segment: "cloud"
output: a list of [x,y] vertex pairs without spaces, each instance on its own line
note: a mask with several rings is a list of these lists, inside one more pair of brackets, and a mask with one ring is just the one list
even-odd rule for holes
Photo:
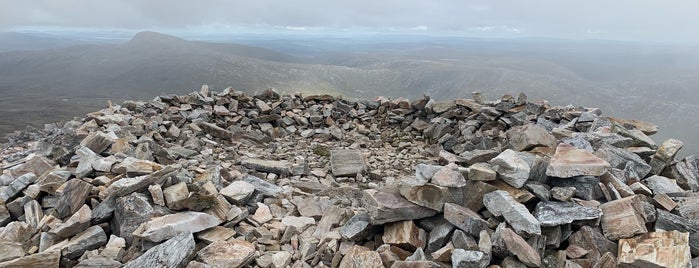
[[428,27],[423,25],[419,25],[421,26],[416,26],[411,28],[411,30],[418,31],[424,31],[428,30]]
[[485,32],[503,32],[514,33],[518,33],[523,32],[518,28],[512,27],[505,25],[500,25],[496,26],[482,26],[472,27],[468,29],[472,31]]
[[[204,25],[229,25],[236,28],[253,26],[280,27],[305,27],[307,31],[319,27],[326,29],[390,29],[419,30],[434,33],[466,33],[470,32],[524,34],[533,36],[575,38],[585,34],[586,29],[600,30],[599,38],[611,38],[649,40],[699,40],[699,17],[695,14],[699,7],[699,1],[603,0],[571,1],[549,0],[528,1],[514,0],[446,0],[440,1],[418,0],[365,0],[343,1],[311,0],[203,0],[197,1],[175,0],[16,0],[3,0],[0,10],[0,30],[31,26],[36,27],[44,26],[90,28],[147,29],[170,28],[176,29],[200,27]],[[422,30],[419,26],[430,26]]]

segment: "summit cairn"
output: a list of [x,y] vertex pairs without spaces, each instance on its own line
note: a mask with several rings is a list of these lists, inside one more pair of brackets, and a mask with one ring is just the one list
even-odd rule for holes
[[553,106],[545,101],[531,101],[523,94],[488,101],[482,93],[474,93],[473,99],[435,100],[428,97],[352,101],[327,95],[282,95],[270,89],[254,95],[229,88],[217,93],[205,86],[201,91],[182,96],[162,95],[148,102],[127,101],[61,124],[51,124],[41,131],[24,131],[11,136],[0,152],[0,267],[485,267],[685,267],[699,263],[699,169],[696,156],[676,159],[683,143],[672,138],[657,145],[650,137],[658,128],[649,123],[603,116],[599,109],[570,106]]

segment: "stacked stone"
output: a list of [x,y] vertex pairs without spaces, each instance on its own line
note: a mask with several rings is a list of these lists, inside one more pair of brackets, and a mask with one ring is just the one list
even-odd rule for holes
[[603,116],[599,109],[553,106],[544,101],[530,101],[522,94],[485,102],[479,93],[468,99],[438,101],[425,97],[415,100],[378,98],[372,101],[351,101],[326,95],[280,95],[270,89],[254,96],[230,89],[214,94],[204,85],[200,91],[184,96],[160,96],[149,102],[126,101],[61,125],[48,125],[41,133],[20,133],[3,146],[0,182],[0,267],[35,266],[58,267],[367,267],[527,267],[688,267],[699,254],[699,172],[695,156],[675,159],[683,143],[671,138],[658,146],[650,137],[658,128],[649,123]]

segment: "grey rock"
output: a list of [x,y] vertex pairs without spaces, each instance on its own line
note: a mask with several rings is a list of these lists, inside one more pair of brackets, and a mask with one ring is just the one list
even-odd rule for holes
[[149,221],[155,215],[155,211],[149,202],[148,197],[140,193],[132,193],[132,194],[116,199],[113,219],[110,226],[113,233],[118,236],[123,237],[130,244],[133,238],[132,233],[142,224]]
[[503,216],[516,232],[521,233],[525,233],[531,235],[541,235],[541,231],[540,224],[537,219],[533,216],[525,206],[519,203],[510,196],[506,191],[498,190],[484,195],[483,202],[489,212],[496,216]]
[[283,161],[278,161],[259,159],[248,158],[241,161],[241,165],[248,168],[260,171],[274,173],[284,176],[291,174],[291,164],[287,162]]
[[438,213],[437,211],[424,207],[415,204],[410,202],[399,194],[394,192],[379,191],[372,189],[366,189],[363,194],[363,202],[364,206],[368,211],[371,220],[371,224],[375,225],[406,220],[418,219],[432,216]]
[[426,185],[416,186],[405,185],[400,187],[400,194],[409,201],[418,205],[423,206],[438,211],[443,211],[444,203],[455,202],[448,188],[430,184],[424,184]]
[[56,217],[60,218],[64,218],[68,216],[72,215],[80,209],[84,205],[86,200],[92,189],[92,185],[86,182],[79,179],[71,179],[66,183],[63,191],[59,198],[55,208],[55,213]]
[[680,192],[684,191],[675,181],[663,176],[654,175],[650,177],[643,180],[644,183],[652,190],[654,195],[672,193]]
[[333,176],[339,177],[340,176],[354,176],[357,174],[363,174],[367,172],[367,167],[365,158],[361,151],[355,150],[330,150],[330,162]]
[[25,256],[26,252],[23,248],[23,244],[21,243],[6,241],[0,241],[0,263],[7,261],[13,260]]
[[530,124],[522,126],[514,127],[507,131],[506,135],[508,139],[510,148],[519,151],[524,151],[532,149],[539,146],[549,147],[553,148],[557,145],[557,141],[555,137],[548,132],[545,128],[535,124]]
[[592,176],[599,176],[605,173],[610,168],[610,164],[606,161],[585,150],[578,149],[569,144],[561,143],[556,149],[556,151],[549,164],[546,171],[546,175],[554,177],[564,178],[568,178],[587,175]]
[[551,197],[551,195],[550,190],[548,185],[531,181],[526,184],[525,183],[525,188],[535,195],[539,200],[544,201],[548,201]]
[[92,216],[92,212],[87,204],[82,206],[82,207],[62,224],[50,230],[49,233],[50,233],[60,238],[65,238],[70,237],[81,232],[86,229],[90,226]]
[[70,239],[65,245],[61,247],[61,255],[67,258],[72,259],[76,258],[82,255],[85,251],[99,248],[107,243],[107,237],[103,229],[99,226],[92,226],[81,233]]
[[157,171],[148,175],[126,178],[121,179],[110,184],[104,192],[105,196],[114,196],[119,197],[131,194],[131,193],[144,190],[152,184],[161,182],[177,171],[181,169],[181,165],[168,165]]
[[551,187],[574,187],[576,190],[574,196],[575,197],[585,200],[595,200],[599,199],[603,197],[603,193],[599,187],[600,180],[598,178],[591,176],[581,176],[577,177],[564,179],[558,178],[552,178],[549,183]]
[[428,237],[427,245],[425,250],[428,254],[436,251],[443,247],[449,239],[451,235],[455,228],[455,226],[445,220],[436,226],[429,232]]
[[18,267],[59,267],[60,264],[61,254],[59,250],[52,250],[54,251],[42,252],[36,254],[28,255],[23,257],[0,263],[0,267]]
[[282,193],[283,189],[280,187],[264,180],[257,177],[251,175],[247,175],[242,180],[251,184],[255,187],[255,190],[262,194],[266,196],[276,196]]
[[612,132],[631,139],[632,141],[632,146],[641,147],[648,147],[654,149],[658,147],[653,140],[641,131],[635,128],[629,129],[619,124],[614,124],[611,129]]
[[466,180],[456,164],[452,163],[444,166],[438,171],[433,175],[430,181],[434,184],[439,186],[448,187],[462,187],[466,185]]
[[637,155],[628,151],[613,146],[607,145],[602,145],[594,154],[608,162],[612,168],[622,169],[623,170],[626,166],[628,162],[634,162],[634,167],[636,172],[640,178],[644,178],[651,170],[651,166],[646,163],[643,159]]
[[147,250],[144,254],[129,262],[123,267],[127,268],[152,267],[164,268],[175,267],[185,267],[192,256],[195,248],[195,243],[193,235],[190,233],[183,233]]
[[133,236],[144,239],[149,241],[158,242],[171,238],[184,233],[195,233],[218,225],[222,222],[219,218],[205,213],[188,211],[153,218],[149,221],[142,224],[133,232]]
[[8,186],[4,187],[0,187],[0,203],[5,203],[15,197],[31,184],[35,182],[37,178],[34,173],[27,173],[18,177],[11,182]]
[[252,195],[255,190],[255,186],[245,181],[234,181],[224,188],[220,190],[220,194],[224,196],[227,200],[236,204],[244,204]]
[[497,172],[499,178],[515,188],[521,188],[529,178],[530,174],[530,165],[524,160],[514,151],[508,148],[496,157],[490,160],[490,164],[492,164]]
[[490,262],[490,257],[482,252],[478,251],[465,250],[463,249],[457,248],[452,251],[452,256],[451,260],[452,262],[452,267],[463,268],[483,268],[487,267]]
[[488,229],[488,223],[484,220],[475,212],[465,207],[456,204],[450,203],[446,203],[444,209],[444,218],[456,227],[471,235],[476,236],[483,230]]
[[431,180],[435,173],[440,170],[442,166],[433,165],[421,164],[417,164],[415,167],[415,175],[418,181],[423,183],[422,184],[426,183]]
[[469,180],[482,181],[491,181],[497,179],[497,173],[489,164],[485,163],[475,163],[469,167],[468,178]]
[[661,174],[665,168],[667,166],[673,161],[675,156],[679,150],[684,146],[683,142],[675,139],[668,139],[663,142],[651,159],[650,163],[651,167],[651,173],[656,174]]
[[0,205],[0,227],[3,227],[12,221],[11,215],[4,205]]
[[196,258],[197,260],[214,267],[234,267],[232,268],[244,267],[252,261],[255,255],[255,247],[250,242],[239,240],[232,240],[230,241],[217,241],[200,250],[197,254]]
[[574,195],[576,191],[577,190],[573,187],[552,187],[550,191],[551,197],[557,200],[562,201],[570,201],[570,200]]
[[676,179],[678,185],[684,189],[694,191],[699,191],[699,167],[697,164],[696,158],[693,154],[683,159],[672,166],[670,173],[672,178]]
[[534,214],[535,218],[540,222],[542,227],[549,227],[572,223],[575,221],[599,219],[602,215],[602,211],[596,208],[587,207],[570,202],[564,202],[550,201],[548,202],[539,202],[536,207]]
[[374,229],[370,223],[370,217],[368,213],[364,212],[355,215],[351,218],[345,224],[340,230],[340,234],[345,238],[351,240],[360,240],[365,238],[372,233],[373,228]]

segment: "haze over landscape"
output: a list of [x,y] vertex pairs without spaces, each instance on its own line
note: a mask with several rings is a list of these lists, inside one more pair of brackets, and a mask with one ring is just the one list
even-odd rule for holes
[[483,91],[491,100],[505,94],[526,93],[531,99],[546,99],[555,105],[573,104],[600,108],[608,115],[649,121],[660,125],[659,139],[674,137],[686,142],[682,154],[696,154],[699,150],[699,131],[697,124],[699,86],[698,19],[694,14],[699,4],[687,1],[664,3],[628,1],[588,1],[582,2],[538,1],[534,4],[517,1],[449,1],[438,4],[425,1],[355,1],[351,3],[334,3],[310,0],[289,2],[265,1],[212,1],[173,4],[161,1],[122,1],[100,2],[75,0],[71,1],[9,1],[0,12],[0,130],[4,135],[23,128],[27,124],[41,128],[44,123],[66,120],[104,107],[107,100],[150,99],[157,95],[189,92],[206,83],[217,91],[229,87],[250,92],[273,88],[282,92],[326,92],[351,98],[371,99],[379,95],[414,98],[427,94],[437,99],[468,98],[473,91]]

